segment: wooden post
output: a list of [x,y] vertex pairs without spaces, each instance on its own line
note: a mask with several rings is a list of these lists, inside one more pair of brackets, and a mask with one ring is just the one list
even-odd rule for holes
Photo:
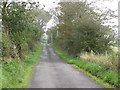
[[107,51],[105,53],[107,58],[108,54]]
[[57,38],[59,35],[59,33],[57,29]]
[[53,42],[52,32],[51,35],[51,42]]
[[91,50],[91,53],[93,57],[93,50]]

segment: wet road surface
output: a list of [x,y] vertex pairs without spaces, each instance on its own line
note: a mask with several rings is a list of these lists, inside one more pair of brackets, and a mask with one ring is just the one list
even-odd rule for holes
[[52,46],[46,45],[44,45],[43,48],[43,50],[41,54],[39,62],[35,65],[34,70],[31,76],[31,78],[28,85],[27,84],[27,88],[102,88],[104,87],[98,84],[91,78],[74,68],[69,64],[68,64],[59,58],[58,56],[51,47]]

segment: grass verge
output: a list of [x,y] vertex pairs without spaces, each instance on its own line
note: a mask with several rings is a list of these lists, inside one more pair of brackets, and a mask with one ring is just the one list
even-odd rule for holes
[[33,70],[34,65],[38,62],[40,54],[42,50],[42,46],[39,44],[37,48],[33,51],[29,53],[26,55],[25,54],[25,59],[23,60],[12,60],[11,62],[7,62],[2,65],[2,88],[23,88],[27,85],[30,78],[30,75]]
[[99,64],[92,62],[79,58],[73,58],[73,57],[68,55],[68,54],[64,52],[59,48],[55,45],[52,44],[52,46],[57,54],[68,63],[73,65],[73,66],[77,68],[84,73],[85,73],[94,79],[94,80],[107,88],[114,88],[118,87],[118,72],[115,70],[113,70],[109,68],[104,66],[105,65]]

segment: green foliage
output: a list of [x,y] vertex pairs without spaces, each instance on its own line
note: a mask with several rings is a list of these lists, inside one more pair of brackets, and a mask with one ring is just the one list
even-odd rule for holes
[[[38,9],[37,7],[39,6],[38,3],[34,2],[33,3],[19,2],[3,2],[2,13],[2,22],[3,28],[2,30],[3,38],[2,42],[3,46],[3,51],[2,49],[3,57],[10,59],[8,58],[11,58],[22,59],[24,54],[25,54],[30,51],[34,50],[34,48],[36,48],[37,43],[40,42],[41,36],[43,33],[43,28],[42,30],[43,25],[44,25],[49,21],[50,17],[50,16],[48,12],[47,12],[42,9]],[[38,17],[43,17],[43,15],[49,16],[48,18],[42,18],[42,23],[41,21],[40,23],[41,19]],[[44,14],[41,13],[45,12],[44,13]]]
[[11,48],[10,48],[12,45],[10,38],[4,33],[2,35],[3,40],[2,38],[3,45],[2,43],[2,47],[4,51],[2,51],[2,55],[5,56],[9,56],[11,52]]
[[[29,2],[30,3],[24,2],[12,2],[5,1],[7,2],[2,2],[2,5],[0,2],[0,6],[2,10],[2,30],[0,38],[2,38],[1,42],[2,44],[2,58],[0,61],[1,64],[2,62],[2,87],[5,88],[23,88],[28,82],[30,75],[31,71],[32,73],[33,66],[37,61],[39,59],[39,55],[41,51],[41,45],[39,44],[41,39],[41,35],[43,34],[43,25],[44,25],[49,21],[50,17],[50,16],[48,12],[47,12],[42,9],[38,9],[37,7],[39,6],[38,3],[34,2],[33,3]],[[42,23],[41,21],[40,23],[41,19],[37,17],[43,16],[42,12],[44,12],[44,15],[49,16],[49,18],[44,19],[43,17],[42,19]],[[0,17],[1,19],[1,15]],[[1,31],[1,27],[0,29]]]
[[[83,2],[61,2],[60,5],[61,14],[57,15],[59,22],[56,27],[51,29],[50,33],[52,33],[53,39],[52,37],[54,43],[70,54],[75,56],[76,55],[79,53],[84,52],[90,52],[92,51],[97,54],[97,53],[101,54],[105,53],[105,51],[111,52],[110,46],[113,45],[114,33],[111,28],[107,27],[109,26],[105,26],[102,24],[102,20],[100,19],[100,15],[93,10],[90,6]],[[57,30],[59,33],[58,37],[57,35]],[[50,39],[51,38],[50,35],[52,34],[49,34]]]
[[83,59],[75,58],[74,58],[70,56],[64,52],[59,48],[54,45],[51,46],[55,49],[56,53],[68,63],[71,64],[78,66],[78,67],[83,69],[87,71],[93,75],[97,77],[102,79],[110,84],[116,86],[114,87],[118,87],[119,83],[118,82],[118,71],[116,70],[110,69],[112,68],[107,67],[103,64],[100,64],[93,62],[88,61]]
[[39,44],[36,49],[33,49],[35,50],[31,52],[26,55],[24,55],[25,59],[21,61],[19,60],[12,60],[11,62],[7,62],[2,65],[2,88],[24,88],[27,84],[30,77],[30,75],[32,71],[34,65],[38,62],[40,54],[42,50],[42,48],[40,44]]

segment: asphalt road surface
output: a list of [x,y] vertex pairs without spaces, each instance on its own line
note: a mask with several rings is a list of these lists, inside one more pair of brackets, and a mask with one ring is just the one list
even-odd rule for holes
[[104,87],[98,84],[91,78],[78,70],[74,68],[69,64],[68,64],[59,58],[59,57],[49,45],[44,45],[43,48],[43,50],[41,54],[39,62],[35,65],[34,70],[31,76],[31,78],[28,85],[27,84],[27,88],[102,88]]

